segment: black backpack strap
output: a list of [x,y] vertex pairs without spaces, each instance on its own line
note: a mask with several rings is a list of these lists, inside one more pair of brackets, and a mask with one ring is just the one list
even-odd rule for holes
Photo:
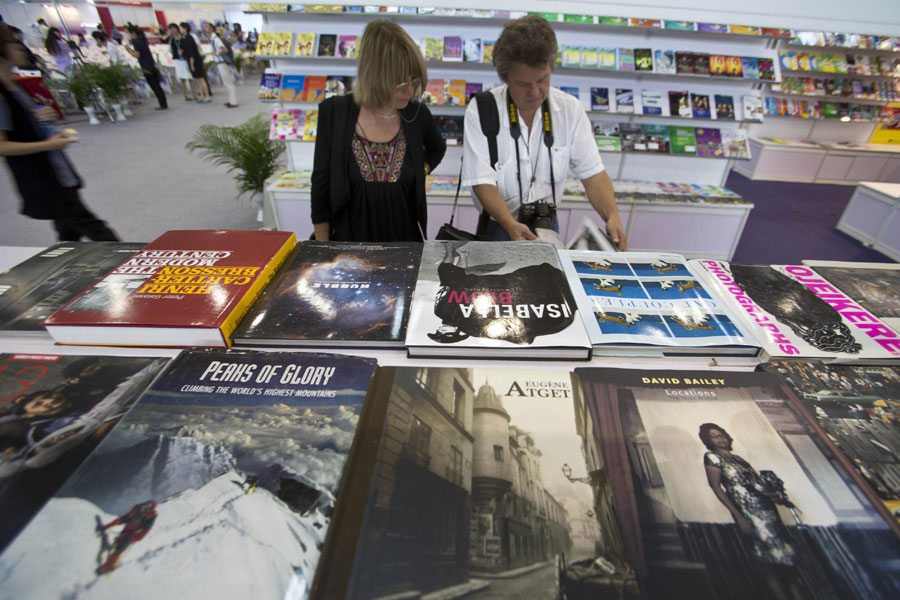
[[[491,168],[496,170],[496,165],[498,161],[497,135],[499,134],[500,126],[499,113],[494,96],[489,90],[473,94],[477,104],[481,129],[487,140],[488,145]],[[478,220],[476,235],[483,235],[486,231],[491,216],[483,209]]]

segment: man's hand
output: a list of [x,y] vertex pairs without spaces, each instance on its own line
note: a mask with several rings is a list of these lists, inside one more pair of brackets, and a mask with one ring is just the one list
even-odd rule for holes
[[538,240],[538,237],[523,223],[515,221],[505,228],[513,241],[530,240]]
[[611,242],[621,251],[627,251],[627,236],[617,213],[606,222],[606,232]]

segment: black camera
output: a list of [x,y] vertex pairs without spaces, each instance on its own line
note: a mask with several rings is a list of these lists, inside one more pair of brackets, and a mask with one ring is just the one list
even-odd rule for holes
[[518,221],[523,223],[534,229],[540,228],[547,229],[553,229],[553,222],[557,208],[543,200],[533,202],[520,205]]

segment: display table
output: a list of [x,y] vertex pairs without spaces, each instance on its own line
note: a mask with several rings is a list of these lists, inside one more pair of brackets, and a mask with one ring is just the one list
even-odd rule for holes
[[840,218],[836,228],[865,244],[900,262],[900,184],[896,183],[862,182],[856,189]]
[[[741,199],[716,199],[716,202],[700,202],[687,200],[679,202],[659,202],[635,200],[616,200],[620,216],[629,238],[629,251],[661,251],[678,253],[690,258],[708,258],[727,261],[732,258],[753,204]],[[312,230],[310,215],[310,194],[308,190],[275,189],[270,186],[264,195],[264,215],[272,219],[265,224],[280,230],[294,231],[299,240],[311,238]],[[582,219],[588,217],[602,227],[603,222],[584,197],[563,196],[558,211],[560,234],[563,240],[569,240],[576,232]],[[449,221],[453,203],[454,192],[433,192],[428,194],[428,238],[433,239],[441,225]],[[460,194],[455,226],[474,233],[479,215],[467,191]]]

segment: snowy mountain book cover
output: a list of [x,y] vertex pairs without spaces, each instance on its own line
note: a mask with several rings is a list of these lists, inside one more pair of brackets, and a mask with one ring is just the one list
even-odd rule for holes
[[584,359],[589,357],[589,342],[554,246],[545,243],[427,241],[424,246],[407,330],[406,345],[411,356],[473,357],[477,355],[495,358],[540,357],[563,359]]
[[339,355],[189,350],[182,352],[113,431],[0,557],[0,598],[170,598],[190,596],[225,599],[304,598],[309,592],[330,521],[330,517],[376,361]]
[[249,311],[233,335],[238,345],[384,346],[401,346],[404,340],[410,304],[421,253],[421,245],[410,243],[373,243],[367,244],[307,241],[297,245],[283,267]]

